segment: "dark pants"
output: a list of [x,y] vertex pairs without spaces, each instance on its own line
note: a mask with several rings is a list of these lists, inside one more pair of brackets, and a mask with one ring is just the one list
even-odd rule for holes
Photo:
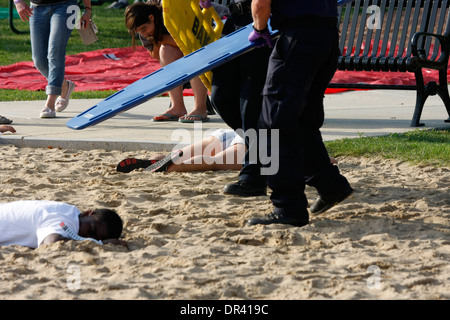
[[324,110],[323,101],[325,89],[336,71],[338,52],[338,30],[333,27],[297,27],[282,32],[270,57],[266,83],[263,93],[263,103],[259,127],[265,129],[279,129],[279,145],[273,145],[269,142],[268,149],[273,153],[274,147],[279,149],[279,168],[276,173],[267,176],[267,184],[272,190],[271,199],[276,211],[289,215],[308,215],[306,197],[304,193],[306,176],[306,183],[316,188],[320,195],[325,197],[337,189],[349,183],[339,172],[338,168],[330,164],[329,156],[322,139],[320,129],[324,121]]
[[[214,108],[228,126],[235,130],[242,129],[244,132],[250,129],[256,130],[261,111],[262,101],[262,91],[265,81],[268,61],[271,51],[268,47],[256,49],[237,58],[213,70],[211,100]],[[247,151],[239,179],[258,183],[265,184],[265,177],[260,176],[260,161],[248,155],[254,154],[251,148],[257,147],[257,141],[250,141],[246,138]],[[237,16],[228,18],[225,27],[230,33],[231,32],[252,22],[251,15],[246,16]]]

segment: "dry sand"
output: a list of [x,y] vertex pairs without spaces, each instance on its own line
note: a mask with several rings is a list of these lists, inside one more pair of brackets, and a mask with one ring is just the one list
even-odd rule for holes
[[[154,174],[136,171],[125,175],[115,172],[116,163],[129,156],[144,158],[154,154],[146,151],[121,153],[98,150],[87,151],[20,148],[4,145],[0,149],[2,155],[0,167],[1,203],[23,199],[45,199],[71,203],[84,210],[94,207],[115,208],[125,221],[123,237],[129,244],[129,249],[110,245],[100,246],[90,242],[62,242],[32,250],[18,246],[0,247],[0,299],[291,299],[450,299],[450,169],[419,166],[393,160],[357,158],[339,158],[339,166],[355,189],[354,195],[325,214],[312,217],[309,225],[301,228],[280,225],[247,227],[244,222],[254,215],[269,213],[272,208],[268,197],[241,198],[223,195],[223,185],[236,180],[237,172],[219,172]],[[313,189],[307,188],[307,195],[311,202],[317,197]]]

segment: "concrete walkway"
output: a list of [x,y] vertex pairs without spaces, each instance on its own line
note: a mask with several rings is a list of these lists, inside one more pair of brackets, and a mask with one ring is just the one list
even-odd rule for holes
[[[85,150],[97,149],[130,151],[144,149],[154,151],[163,151],[170,150],[178,143],[190,143],[189,139],[200,139],[206,130],[228,127],[217,114],[210,116],[210,121],[205,123],[189,124],[177,122],[152,122],[151,118],[166,111],[170,100],[166,97],[158,97],[94,126],[81,130],[72,130],[64,125],[68,120],[101,101],[88,99],[80,100],[72,99],[68,108],[53,119],[40,119],[39,114],[44,105],[44,101],[0,102],[0,114],[14,121],[12,125],[18,132],[14,134],[6,133],[0,136],[0,144],[11,144],[21,147],[56,147]],[[324,141],[345,138],[355,138],[361,136],[377,136],[392,133],[401,133],[417,129],[409,126],[414,111],[415,99],[415,91],[381,90],[355,91],[326,95],[325,102],[326,121],[322,131]],[[421,119],[425,126],[419,129],[450,128],[450,123],[443,122],[449,117],[439,96],[429,97],[425,105]],[[185,97],[186,107],[189,112],[193,105],[193,97]]]

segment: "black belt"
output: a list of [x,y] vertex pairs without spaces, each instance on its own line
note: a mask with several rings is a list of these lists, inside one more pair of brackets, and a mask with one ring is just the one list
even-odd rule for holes
[[247,0],[247,1],[238,2],[238,3],[233,2],[228,5],[228,7],[230,11],[231,14],[238,15],[242,15],[247,14],[251,12],[251,0]]

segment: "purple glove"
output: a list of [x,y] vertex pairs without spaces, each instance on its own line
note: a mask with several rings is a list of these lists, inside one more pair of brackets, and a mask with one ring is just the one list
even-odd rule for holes
[[249,42],[262,42],[256,47],[261,47],[268,46],[269,48],[273,48],[274,44],[271,38],[268,28],[263,29],[265,30],[259,31],[255,29],[251,32],[248,38]]
[[211,7],[212,5],[211,0],[200,0],[199,3],[200,7],[204,9],[207,9]]

